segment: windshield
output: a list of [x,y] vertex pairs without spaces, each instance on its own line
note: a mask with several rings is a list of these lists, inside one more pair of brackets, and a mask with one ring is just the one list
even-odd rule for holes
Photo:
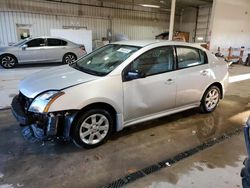
[[74,67],[79,70],[92,74],[100,76],[102,76],[106,75],[112,71],[135,52],[140,49],[140,47],[124,45],[114,44],[110,44],[98,49],[82,58],[77,61],[73,66]]
[[12,45],[13,46],[19,46],[23,44],[27,41],[28,41],[28,38],[26,38],[26,39],[18,41],[18,42]]

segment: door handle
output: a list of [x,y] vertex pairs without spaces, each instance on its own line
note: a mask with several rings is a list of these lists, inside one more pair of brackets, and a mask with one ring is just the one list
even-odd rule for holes
[[201,75],[205,76],[208,75],[209,72],[207,70],[203,70],[202,72],[201,70]]
[[165,84],[169,85],[175,82],[174,81],[173,79],[169,78],[169,79],[165,81]]

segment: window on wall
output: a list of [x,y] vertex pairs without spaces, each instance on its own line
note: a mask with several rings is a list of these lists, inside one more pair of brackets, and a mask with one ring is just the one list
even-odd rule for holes
[[147,76],[158,74],[166,72],[173,70],[173,48],[171,47],[159,47],[146,52],[134,61],[131,65],[131,66],[130,70],[134,72],[139,72]]
[[30,42],[25,43],[27,44],[27,47],[38,47],[45,46],[45,40],[41,38],[37,38],[39,39],[35,39],[28,41]]
[[206,63],[206,57],[205,52],[202,51],[198,49],[192,48],[181,47],[177,47],[176,50],[177,51],[178,67],[180,69],[191,67],[204,64]]

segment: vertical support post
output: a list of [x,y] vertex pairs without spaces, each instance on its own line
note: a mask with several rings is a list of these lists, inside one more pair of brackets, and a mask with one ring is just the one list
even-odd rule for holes
[[243,59],[244,52],[245,48],[244,46],[241,46],[239,58],[239,62],[237,63],[242,64],[244,64]]
[[195,29],[194,35],[193,42],[196,42],[197,34],[198,23],[199,13],[199,7],[197,7],[196,10],[196,16]]
[[174,23],[175,12],[176,0],[172,0],[171,5],[171,12],[170,19],[169,34],[169,40],[172,40],[173,38]]

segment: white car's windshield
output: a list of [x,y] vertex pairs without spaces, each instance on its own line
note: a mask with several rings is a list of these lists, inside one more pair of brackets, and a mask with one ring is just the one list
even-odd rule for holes
[[18,42],[12,45],[13,46],[19,46],[23,44],[28,41],[28,38],[26,38],[26,39],[18,41]]
[[110,44],[96,50],[88,55],[78,60],[73,67],[82,71],[85,72],[96,75],[102,76],[106,75],[116,68],[119,65],[125,60],[129,57],[135,52],[140,49],[140,47],[124,45],[114,44]]

